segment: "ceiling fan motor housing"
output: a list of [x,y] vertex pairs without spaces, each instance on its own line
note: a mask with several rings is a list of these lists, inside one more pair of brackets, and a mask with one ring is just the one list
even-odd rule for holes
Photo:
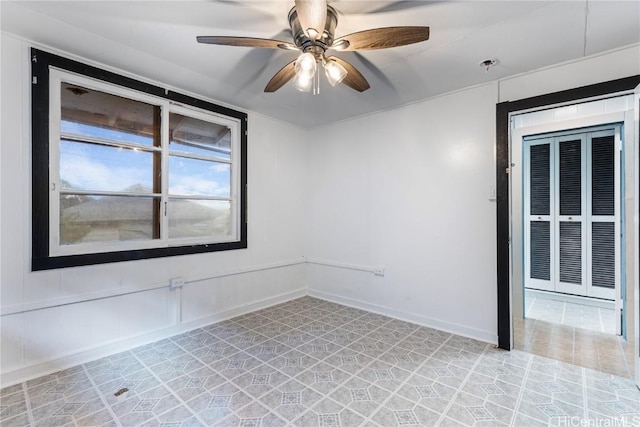
[[327,16],[324,30],[315,40],[311,40],[304,32],[299,21],[297,12],[295,7],[290,10],[288,17],[295,45],[304,52],[311,52],[317,57],[325,52],[333,43],[335,29],[337,25],[337,13],[331,6],[327,6]]

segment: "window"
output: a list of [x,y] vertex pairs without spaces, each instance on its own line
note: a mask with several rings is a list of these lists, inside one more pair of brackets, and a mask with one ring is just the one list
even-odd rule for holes
[[246,248],[246,114],[40,51],[32,49],[33,231],[32,269],[36,270],[233,249]]

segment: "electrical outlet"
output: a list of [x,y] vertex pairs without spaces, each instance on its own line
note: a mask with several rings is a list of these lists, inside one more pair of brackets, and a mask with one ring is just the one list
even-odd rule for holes
[[373,271],[374,275],[380,276],[384,276],[384,268],[382,267],[375,267]]
[[185,279],[181,277],[176,277],[178,278],[174,278],[170,279],[169,285],[170,289],[174,289],[183,287],[185,283]]

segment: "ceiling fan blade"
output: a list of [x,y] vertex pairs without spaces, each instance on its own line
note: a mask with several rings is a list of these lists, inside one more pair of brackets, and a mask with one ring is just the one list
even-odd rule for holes
[[381,49],[402,46],[428,40],[429,36],[429,27],[417,26],[403,26],[401,27],[391,27],[370,29],[350,34],[336,40],[333,44],[337,50],[344,50],[348,51]]
[[[302,28],[305,33],[310,39],[315,40],[316,36],[322,33],[325,28],[327,13],[327,4],[326,0],[295,0],[295,8],[297,12],[298,18]],[[309,29],[315,30],[316,33],[313,32],[309,33]]]
[[333,60],[340,64],[347,70],[347,74],[342,83],[346,85],[359,92],[363,92],[370,88],[369,84],[365,77],[352,65],[346,61],[340,58],[333,56],[331,56],[326,59],[329,61]]
[[263,92],[275,92],[291,79],[295,76],[295,65],[296,59],[295,59],[286,65],[274,75],[265,88]]
[[245,37],[219,36],[197,36],[196,38],[198,43],[233,46],[244,47],[251,47],[275,49],[299,50],[296,46],[291,43],[277,40],[257,38]]

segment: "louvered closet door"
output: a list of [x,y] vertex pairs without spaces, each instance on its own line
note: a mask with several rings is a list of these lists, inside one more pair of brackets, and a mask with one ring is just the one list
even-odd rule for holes
[[554,244],[552,230],[552,216],[553,160],[554,156],[551,143],[551,138],[532,141],[526,141],[524,146],[525,158],[529,158],[524,163],[525,184],[524,193],[524,238],[526,250],[525,255],[525,287],[534,289],[547,290],[554,290],[554,285],[552,281],[552,273],[554,269],[554,261],[552,256]]
[[556,138],[557,150],[556,170],[558,171],[558,179],[556,197],[555,233],[558,241],[555,250],[555,257],[558,261],[558,267],[556,271],[556,291],[578,295],[587,295],[586,284],[587,260],[585,255],[586,243],[585,223],[586,209],[586,183],[583,176],[586,171],[586,135],[581,135],[569,135]]
[[603,127],[589,131],[559,134],[543,137],[533,136],[523,140],[524,165],[524,199],[525,287],[562,293],[615,300],[619,299],[620,285],[620,203],[619,198],[620,130],[619,126]]
[[617,189],[619,185],[615,178],[619,176],[616,143],[615,130],[587,133],[587,141],[590,157],[589,162],[591,179],[587,182],[589,195],[590,228],[587,232],[591,247],[589,262],[590,267],[587,295],[600,298],[615,299],[616,284],[619,280],[619,238],[620,234],[618,216]]

